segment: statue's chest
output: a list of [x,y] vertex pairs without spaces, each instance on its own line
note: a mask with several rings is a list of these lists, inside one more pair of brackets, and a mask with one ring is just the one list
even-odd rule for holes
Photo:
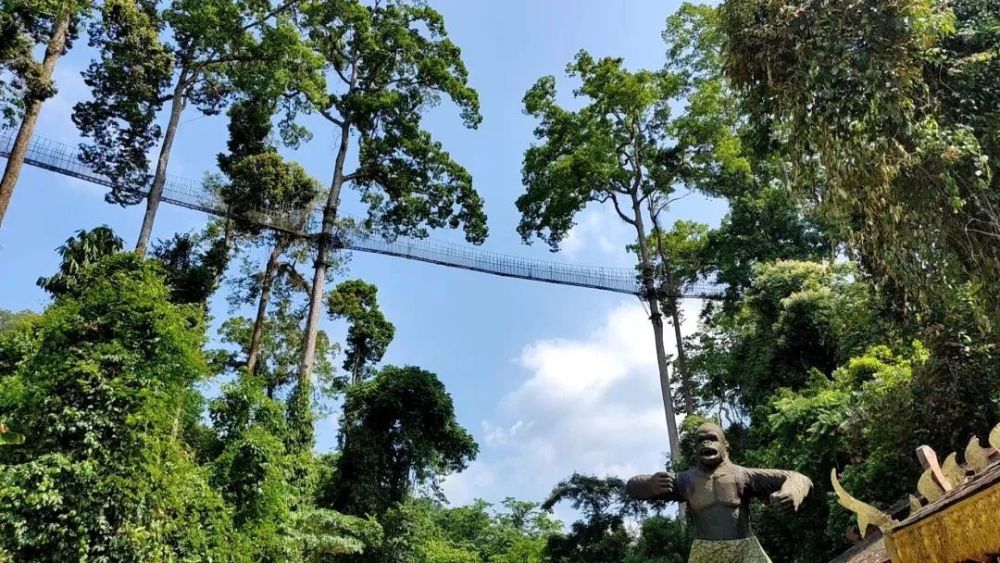
[[733,472],[721,475],[701,476],[695,480],[688,502],[691,508],[695,510],[716,506],[724,506],[737,509],[741,504],[740,489],[737,475]]

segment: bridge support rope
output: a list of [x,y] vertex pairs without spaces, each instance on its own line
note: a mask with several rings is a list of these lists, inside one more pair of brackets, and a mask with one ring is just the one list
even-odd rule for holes
[[[338,235],[338,246],[350,250],[396,257],[499,276],[634,295],[641,295],[641,289],[635,270],[624,268],[578,265],[520,257],[495,252],[477,247],[427,239],[400,237],[390,240],[373,234],[341,231]],[[35,136],[28,150],[26,160],[29,165],[110,188],[111,180],[93,171],[79,159],[77,149],[64,143]],[[230,215],[216,195],[196,181],[169,175],[161,201],[223,218]],[[262,209],[239,217],[263,227],[290,233],[306,238],[315,239],[316,234],[300,231],[294,217],[280,209]],[[712,283],[694,283],[682,289],[680,298],[722,299],[726,287]],[[13,131],[0,129],[0,157],[7,157],[13,141]]]

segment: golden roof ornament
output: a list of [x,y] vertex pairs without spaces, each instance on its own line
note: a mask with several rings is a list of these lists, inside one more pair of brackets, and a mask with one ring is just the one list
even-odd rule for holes
[[[970,440],[965,451],[965,462],[977,473],[982,472],[989,464],[988,452],[980,445],[978,436],[973,436]],[[994,429],[994,433],[998,431]]]
[[921,475],[917,483],[917,489],[921,496],[931,503],[936,501],[944,495],[944,492],[941,488],[935,481],[930,470],[925,470]]
[[836,469],[831,469],[831,482],[839,504],[857,515],[858,524],[862,538],[865,537],[869,525],[874,525],[880,529],[885,534],[895,522],[891,517],[872,506],[862,502],[849,494],[839,482]]
[[[929,446],[922,446],[915,451],[924,470],[917,484],[919,496],[909,495],[909,514],[899,520],[851,496],[840,483],[835,469],[831,471],[831,482],[839,504],[856,514],[861,536],[866,537],[869,526],[875,525],[882,533],[882,537],[869,539],[870,547],[881,543],[887,558],[877,560],[897,563],[925,563],[929,561],[981,561],[1000,552],[1000,536],[996,532],[996,524],[1000,520],[1000,424],[989,433],[989,447],[983,448],[976,436],[971,439],[965,449],[964,464],[958,462],[958,453],[950,453],[939,466],[937,455]],[[867,548],[855,554],[862,556],[872,550]]]
[[941,468],[946,479],[954,486],[961,485],[965,479],[965,470],[957,463],[957,453],[953,451],[945,460]]

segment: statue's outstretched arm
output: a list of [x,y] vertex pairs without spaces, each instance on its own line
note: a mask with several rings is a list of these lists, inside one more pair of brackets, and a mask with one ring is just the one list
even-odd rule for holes
[[745,469],[750,488],[754,496],[775,502],[787,508],[797,510],[808,495],[813,486],[811,480],[805,476],[795,471],[764,469]]
[[676,474],[665,472],[660,472],[652,475],[641,475],[631,478],[626,485],[626,492],[630,497],[638,500],[669,501],[681,502],[685,500],[681,492]]

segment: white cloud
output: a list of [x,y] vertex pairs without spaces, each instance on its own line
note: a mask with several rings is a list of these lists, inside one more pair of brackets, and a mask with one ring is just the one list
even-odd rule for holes
[[508,428],[495,426],[487,420],[482,422],[483,431],[485,438],[486,444],[492,446],[508,444],[520,432],[533,425],[531,424],[525,424],[523,421],[519,420]]
[[[481,463],[473,463],[468,469],[462,472],[448,477],[443,486],[444,491],[449,501],[455,505],[467,504],[477,499],[489,496],[483,492],[497,489],[497,476],[492,466]],[[490,500],[499,503],[503,498],[491,498]]]
[[627,226],[617,219],[609,209],[601,207],[587,209],[580,215],[576,224],[569,232],[560,245],[562,251],[570,260],[587,259],[606,261],[609,257],[621,262],[627,262],[631,261],[625,250],[626,246],[634,241],[635,235],[627,230]]
[[[666,429],[650,324],[644,307],[632,300],[609,310],[589,335],[580,339],[550,338],[525,344],[516,363],[529,373],[516,389],[501,399],[496,410],[498,420],[482,421],[482,454],[466,473],[447,479],[444,489],[453,503],[464,503],[478,497],[496,501],[508,496],[541,500],[557,482],[576,472],[625,477],[663,467],[667,449]],[[689,333],[696,327],[698,302],[685,303],[684,332]],[[676,350],[668,329],[666,345],[669,353]]]

